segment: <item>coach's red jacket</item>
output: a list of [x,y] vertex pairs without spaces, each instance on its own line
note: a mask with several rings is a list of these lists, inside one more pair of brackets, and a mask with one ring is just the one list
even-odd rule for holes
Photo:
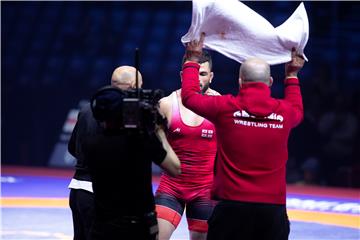
[[265,83],[247,83],[242,86],[237,96],[228,95],[218,96],[208,96],[199,94],[199,67],[197,63],[190,62],[183,65],[182,82],[182,98],[183,104],[194,112],[210,120],[215,126],[217,134],[217,159],[215,165],[215,173],[212,194],[215,199],[278,204],[286,204],[286,162],[288,158],[287,144],[290,130],[299,124],[303,117],[303,107],[298,78],[289,78],[285,80],[285,95],[283,100],[275,99],[270,96],[270,89]]

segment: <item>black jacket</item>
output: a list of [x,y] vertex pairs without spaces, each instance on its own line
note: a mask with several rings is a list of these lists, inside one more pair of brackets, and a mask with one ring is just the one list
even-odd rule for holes
[[75,178],[81,180],[89,177],[93,184],[96,205],[95,212],[105,217],[134,216],[141,216],[145,213],[153,211],[155,206],[152,188],[152,180],[151,161],[159,164],[164,160],[166,153],[155,134],[143,134],[135,131],[121,130],[116,132],[105,130],[93,117],[90,107],[86,106],[79,114],[78,121],[74,129],[69,145],[69,152],[73,154],[78,160],[76,167]]

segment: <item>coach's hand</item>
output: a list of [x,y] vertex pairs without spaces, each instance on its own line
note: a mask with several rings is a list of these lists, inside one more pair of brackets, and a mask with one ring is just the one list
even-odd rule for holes
[[297,75],[300,70],[303,66],[305,61],[302,55],[298,54],[295,49],[296,48],[293,48],[291,53],[291,57],[292,57],[291,61],[285,64],[285,73],[286,77],[297,77]]
[[186,48],[185,57],[186,61],[199,62],[200,58],[202,54],[202,50],[205,36],[205,34],[203,31],[200,36],[200,37],[199,41],[195,40],[193,40],[186,44]]

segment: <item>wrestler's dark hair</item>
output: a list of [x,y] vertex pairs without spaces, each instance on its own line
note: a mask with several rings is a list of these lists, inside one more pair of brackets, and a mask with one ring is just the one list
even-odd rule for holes
[[[201,64],[207,62],[209,62],[209,67],[211,72],[212,66],[212,58],[209,52],[208,51],[203,49],[202,51],[202,55],[200,57],[199,63]],[[185,55],[182,60],[182,66],[185,63],[186,59]]]

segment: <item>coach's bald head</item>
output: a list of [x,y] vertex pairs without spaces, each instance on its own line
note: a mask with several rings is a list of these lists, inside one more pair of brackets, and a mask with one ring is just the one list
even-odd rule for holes
[[270,68],[269,64],[265,61],[259,58],[249,58],[240,66],[239,81],[240,85],[245,83],[254,82],[262,82],[270,86],[272,85],[273,80],[270,74]]

